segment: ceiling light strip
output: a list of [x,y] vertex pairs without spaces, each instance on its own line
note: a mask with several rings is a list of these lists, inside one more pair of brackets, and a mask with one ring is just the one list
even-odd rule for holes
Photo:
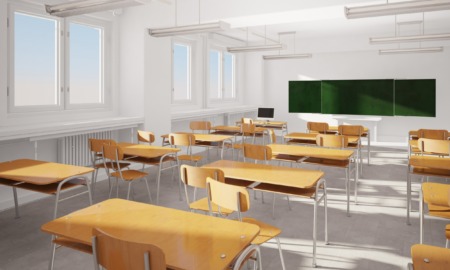
[[353,7],[344,7],[345,16],[349,19],[371,17],[391,15],[423,12],[443,10],[450,9],[450,0],[423,0],[419,1],[407,1],[390,3],[384,4],[363,6]]
[[149,35],[156,37],[165,37],[170,36],[190,34],[222,31],[230,29],[230,25],[222,21],[217,22],[200,24],[189,25],[174,27],[165,28],[149,29],[148,30]]
[[285,49],[285,47],[283,44],[277,43],[279,44],[260,45],[254,46],[234,47],[228,47],[227,50],[228,52],[233,53],[247,52],[258,51],[263,51],[278,50]]
[[78,1],[67,3],[55,5],[45,5],[46,12],[51,15],[61,17],[65,17],[78,15],[95,12],[104,11],[120,8],[143,4],[143,0],[84,0],[82,1]]
[[391,49],[379,50],[379,54],[383,55],[398,54],[417,53],[430,53],[441,52],[443,51],[443,47],[429,47],[427,48],[413,48],[395,49]]
[[294,59],[311,58],[312,56],[312,54],[283,54],[279,55],[264,55],[263,58],[265,60],[275,60],[290,59]]
[[369,38],[369,42],[372,44],[383,44],[387,43],[408,42],[414,42],[427,41],[446,40],[450,39],[450,33],[446,33],[444,34],[436,34],[424,35],[402,36],[385,37],[373,38]]

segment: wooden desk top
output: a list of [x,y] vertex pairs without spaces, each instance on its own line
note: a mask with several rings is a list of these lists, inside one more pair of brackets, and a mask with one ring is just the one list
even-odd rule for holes
[[[211,128],[211,130],[224,131],[230,132],[234,132],[238,133],[241,131],[241,127],[239,126],[215,126]],[[261,133],[267,130],[267,128],[260,127],[256,127],[255,130],[255,132]]]
[[415,167],[421,167],[435,169],[441,169],[450,170],[450,158],[446,158],[431,156],[411,156],[409,159],[409,165]]
[[90,173],[95,169],[91,168],[50,162],[26,159],[20,159],[16,160],[10,161],[0,163],[0,178],[37,185],[46,185],[56,183],[70,177]]
[[[235,137],[228,135],[213,134],[193,133],[183,132],[183,134],[192,134],[195,136],[195,140],[197,141],[208,142],[221,142],[227,140],[232,139]],[[160,136],[163,138],[168,140],[169,134],[165,134]]]
[[122,149],[125,155],[132,156],[137,156],[147,158],[155,158],[160,157],[166,154],[171,153],[179,152],[181,149],[177,148],[167,147],[162,147],[149,145],[137,144],[128,143],[120,142],[122,143],[118,143],[118,144]]
[[[338,132],[338,126],[329,126],[329,130],[328,131]],[[363,131],[364,133],[368,133],[370,131],[369,128],[365,127],[363,127]]]
[[[279,129],[285,128],[287,126],[287,122],[285,121],[270,121],[258,120],[254,120],[253,123],[258,127],[274,128]],[[237,120],[236,125],[240,125],[242,122]]]
[[259,232],[259,227],[255,225],[241,222],[152,205],[119,199],[110,199],[77,211],[42,225],[41,230],[54,235],[68,238],[86,244],[91,245],[92,228],[97,227],[119,238],[126,240],[153,244],[161,248],[165,254],[166,262],[171,269],[199,270],[225,269],[242,250],[247,247]]
[[267,145],[272,149],[272,154],[284,154],[293,156],[306,157],[310,157],[326,159],[337,160],[349,160],[354,153],[354,151],[350,150],[338,149],[334,149],[319,147],[311,147],[296,145],[274,144]]
[[218,168],[224,171],[225,176],[229,178],[265,183],[298,188],[307,188],[314,187],[317,182],[323,177],[324,173],[320,171],[286,167],[284,166],[278,166],[262,164],[258,164],[234,161],[226,160],[219,160],[212,163],[204,165],[203,167],[207,167]]
[[411,251],[411,255],[413,263],[414,270],[446,270],[450,269],[450,249],[446,248],[427,245],[420,244],[412,245]]

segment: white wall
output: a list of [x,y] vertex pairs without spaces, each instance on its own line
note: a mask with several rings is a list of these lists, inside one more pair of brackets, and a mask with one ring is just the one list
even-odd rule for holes
[[450,129],[450,107],[447,103],[450,99],[450,48],[446,47],[444,53],[422,54],[387,55],[379,55],[375,50],[370,51],[324,53],[315,53],[311,59],[297,59],[270,61],[265,61],[264,82],[266,99],[265,105],[276,108],[276,118],[289,121],[289,131],[304,131],[306,127],[306,121],[332,121],[330,115],[288,114],[288,81],[294,80],[356,79],[384,79],[388,78],[399,79],[436,79],[436,118],[422,117],[383,117],[378,124],[378,141],[397,142],[404,142],[408,131],[421,128],[429,128]]

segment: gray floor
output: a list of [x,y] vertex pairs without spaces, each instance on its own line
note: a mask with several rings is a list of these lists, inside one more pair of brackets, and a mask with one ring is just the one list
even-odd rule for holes
[[[414,177],[413,194],[414,201],[411,227],[406,225],[405,210],[406,198],[406,151],[377,147],[373,147],[371,166],[364,165],[364,177],[359,184],[359,205],[351,204],[351,217],[346,217],[345,208],[344,171],[323,167],[319,169],[325,171],[329,194],[329,245],[323,244],[323,207],[319,207],[318,254],[318,269],[404,269],[410,260],[410,246],[419,242],[418,202],[419,177]],[[0,212],[0,269],[47,269],[50,252],[50,236],[40,231],[40,226],[51,219],[54,198],[50,197],[45,199],[21,206],[21,218],[15,220],[13,209]],[[258,199],[252,201],[251,210],[245,215],[260,219],[277,226],[283,230],[281,240],[287,269],[311,269],[312,257],[312,226],[313,206],[310,201],[292,198],[293,210],[289,210],[285,198],[277,196],[275,220],[271,215],[271,194],[266,194],[266,203],[261,203],[261,194]],[[55,269],[93,269],[92,258],[88,255],[62,248],[57,251]],[[171,173],[167,171],[164,175],[161,193],[161,205],[186,210],[185,201],[179,201],[177,183],[171,180]],[[445,244],[444,227],[450,221],[427,217],[425,224],[425,243],[440,246]],[[262,246],[263,269],[281,269],[276,244],[272,242]],[[86,198],[81,198],[60,204],[62,213],[66,213],[87,206]],[[102,181],[98,186],[93,202],[98,202],[107,198],[108,181]],[[134,191],[135,200],[147,202],[148,198],[145,193],[144,183],[136,183]],[[155,170],[151,169],[151,185],[153,197],[156,198]],[[122,185],[120,197],[125,197],[125,186]],[[445,179],[429,179],[433,181],[440,181],[445,183]],[[318,167],[304,167],[314,169]]]

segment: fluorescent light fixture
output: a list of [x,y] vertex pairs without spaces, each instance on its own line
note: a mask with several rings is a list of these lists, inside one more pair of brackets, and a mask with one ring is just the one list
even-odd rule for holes
[[426,48],[411,48],[397,49],[393,49],[379,50],[379,54],[386,55],[393,54],[397,54],[416,53],[428,53],[441,52],[443,51],[443,47],[430,47]]
[[264,55],[263,58],[265,60],[273,60],[290,59],[296,59],[307,58],[311,58],[312,56],[312,54],[281,54],[279,55]]
[[423,35],[401,36],[386,37],[374,38],[369,38],[369,42],[372,44],[383,44],[388,43],[407,42],[411,42],[430,41],[443,40],[450,39],[450,33],[445,33],[447,34],[439,34]]
[[222,21],[218,21],[218,22],[198,24],[181,26],[165,28],[152,29],[148,29],[149,35],[156,37],[163,37],[179,35],[192,34],[198,33],[215,32],[227,30],[230,28],[228,24]]
[[413,13],[418,13],[430,11],[434,11],[450,9],[450,0],[423,0],[419,1],[406,1],[383,4],[365,6],[351,7],[345,7],[345,16],[349,19],[371,17],[391,15]]
[[65,17],[95,12],[104,11],[127,7],[137,5],[144,4],[144,0],[83,0],[81,1],[74,1],[66,3],[54,5],[45,5],[46,12],[52,15],[60,17]]
[[233,47],[228,47],[227,50],[228,52],[233,53],[248,52],[259,51],[263,51],[278,50],[285,49],[285,47],[283,44],[277,43],[278,44],[261,45],[253,46]]

